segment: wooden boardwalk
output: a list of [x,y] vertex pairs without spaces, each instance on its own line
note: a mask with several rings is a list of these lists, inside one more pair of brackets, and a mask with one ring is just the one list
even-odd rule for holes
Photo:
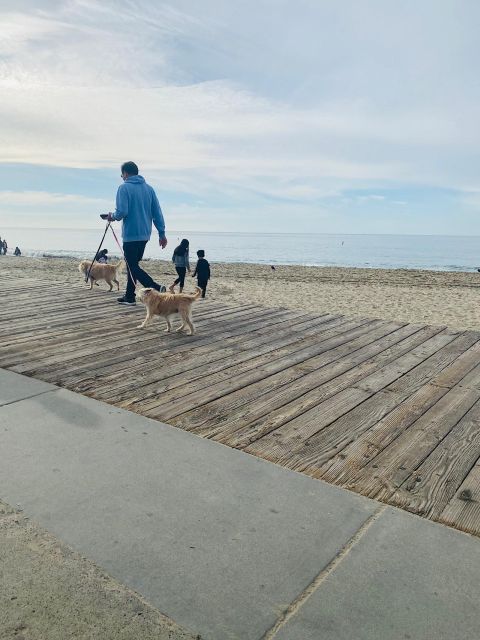
[[144,307],[124,308],[114,303],[115,295],[98,289],[92,292],[27,278],[17,280],[3,277],[0,316],[0,367],[44,380],[212,439],[276,463],[480,536],[480,333],[431,326],[277,309],[273,310],[249,305],[234,307],[203,301],[196,304],[195,319],[198,333],[193,337],[164,333],[160,321],[143,330],[135,328],[144,317]]

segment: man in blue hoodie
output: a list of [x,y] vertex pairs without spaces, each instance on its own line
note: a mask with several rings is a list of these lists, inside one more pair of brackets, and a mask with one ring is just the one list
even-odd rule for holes
[[137,280],[145,287],[153,288],[161,292],[166,292],[165,286],[157,284],[139,265],[143,257],[144,251],[151,234],[153,222],[159,234],[159,243],[163,250],[167,245],[164,220],[158,199],[153,188],[146,183],[144,178],[138,174],[138,166],[132,161],[124,163],[121,167],[121,176],[124,182],[118,189],[116,199],[116,208],[114,213],[110,212],[107,217],[109,221],[122,220],[123,249],[127,265],[127,285],[125,295],[118,299],[119,304],[130,305],[135,305],[135,289]]

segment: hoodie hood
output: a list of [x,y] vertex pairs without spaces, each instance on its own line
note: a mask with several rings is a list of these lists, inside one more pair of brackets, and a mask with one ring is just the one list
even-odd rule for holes
[[134,184],[143,184],[145,183],[145,179],[141,176],[140,175],[137,175],[133,176],[129,176],[125,182],[127,183]]

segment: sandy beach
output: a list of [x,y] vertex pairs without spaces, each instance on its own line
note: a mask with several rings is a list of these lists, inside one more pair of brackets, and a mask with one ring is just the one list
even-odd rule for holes
[[[320,313],[332,313],[355,317],[377,318],[436,325],[443,325],[463,329],[480,329],[480,272],[441,272],[400,269],[396,270],[326,267],[276,266],[274,271],[269,265],[238,263],[233,264],[211,263],[212,277],[207,292],[208,299],[234,304],[251,303],[269,307],[284,307]],[[0,269],[5,274],[51,278],[54,282],[72,286],[85,286],[77,267],[79,260],[49,257],[39,258],[1,256]],[[161,284],[171,285],[176,275],[171,261],[150,260],[143,263],[146,270]],[[186,290],[194,288],[195,280],[188,277]],[[125,271],[121,280],[121,292],[126,280]],[[107,286],[103,281],[99,286],[104,290]]]
[[117,582],[91,561],[73,550],[31,520],[20,511],[0,501],[0,560],[2,568],[2,580],[0,586],[0,640],[25,639],[71,640],[100,638],[104,640],[127,640],[137,638],[144,640],[194,640],[197,636],[182,629],[148,603],[136,593]]

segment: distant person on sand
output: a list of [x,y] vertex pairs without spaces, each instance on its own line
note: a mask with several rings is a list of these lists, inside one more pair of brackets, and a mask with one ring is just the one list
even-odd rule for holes
[[202,288],[202,298],[205,298],[206,291],[207,285],[211,275],[209,262],[205,258],[205,250],[198,250],[197,253],[198,260],[192,277],[197,276],[197,281],[198,287]]
[[181,243],[175,249],[172,258],[178,277],[169,288],[170,293],[174,293],[176,284],[180,284],[180,293],[183,292],[186,271],[190,272],[189,257],[189,243],[188,239],[182,239]]
[[125,295],[117,299],[120,304],[127,305],[136,305],[135,294],[136,282],[138,281],[145,287],[151,288],[165,293],[166,287],[155,282],[150,275],[141,268],[139,264],[143,257],[146,245],[150,238],[153,222],[159,234],[159,245],[164,249],[167,245],[167,239],[165,235],[165,223],[158,199],[153,188],[147,184],[142,176],[138,175],[139,171],[137,165],[130,161],[124,163],[121,167],[121,176],[124,182],[118,189],[116,199],[116,208],[114,213],[110,212],[107,217],[108,221],[122,220],[123,249],[127,266],[127,285]]
[[99,263],[103,263],[104,264],[108,262],[108,249],[104,249],[97,253],[95,257],[95,261]]
[[18,246],[15,247],[14,255],[16,256],[20,256],[21,254],[21,252]]
[[7,253],[8,246],[6,241],[4,238],[3,243],[3,255],[6,255]]

